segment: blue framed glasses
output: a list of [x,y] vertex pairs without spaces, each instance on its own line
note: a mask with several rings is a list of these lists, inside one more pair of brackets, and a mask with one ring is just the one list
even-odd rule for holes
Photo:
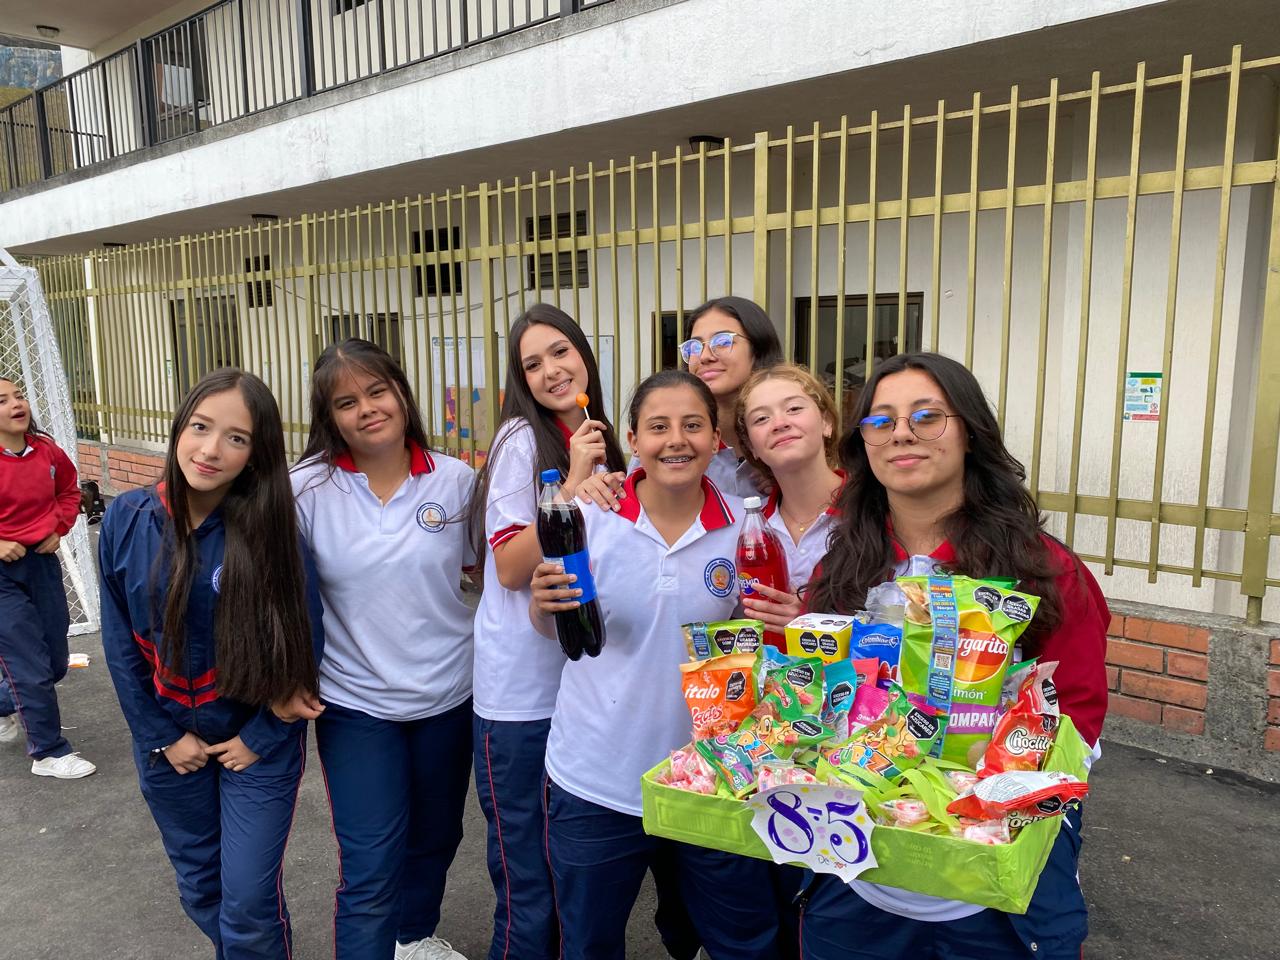
[[885,415],[873,415],[863,418],[859,423],[859,430],[865,443],[872,445],[883,445],[890,441],[899,420],[906,420],[911,431],[917,439],[928,441],[937,439],[942,436],[946,429],[949,419],[959,416],[947,414],[943,410],[935,408],[922,408],[905,417],[892,417]]
[[705,341],[697,339],[690,339],[683,342],[679,345],[680,355],[686,364],[691,363],[693,359],[701,356],[704,351],[709,351],[712,357],[727,355],[731,352],[735,338],[743,335],[725,330],[713,334]]

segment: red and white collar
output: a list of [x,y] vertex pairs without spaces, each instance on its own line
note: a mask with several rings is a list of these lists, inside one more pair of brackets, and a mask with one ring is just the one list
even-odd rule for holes
[[[713,482],[704,475],[700,483],[705,499],[698,518],[707,532],[734,525],[735,519],[725,499]],[[636,492],[636,485],[645,475],[645,468],[639,467],[626,478],[624,486],[625,494],[620,503],[618,514],[634,524],[640,517],[641,505]]]
[[[945,540],[929,555],[929,559],[945,564],[955,563],[956,558],[955,551],[949,541]],[[887,525],[895,557],[895,562],[899,563],[909,560],[910,556],[899,540],[894,536],[891,521]]]
[[[780,487],[775,483],[762,508],[763,515],[767,518],[772,517],[777,511],[781,496]],[[837,488],[836,492],[832,499],[832,502],[824,512],[829,516],[839,516],[839,511],[835,502],[847,478],[846,472],[842,468],[837,468],[833,471],[841,478],[841,486]]]
[[[413,441],[408,439],[406,446],[410,453],[410,476],[432,473],[435,468],[434,462],[430,454]],[[349,450],[345,450],[333,458],[333,465],[338,468],[351,473],[358,473],[359,471]]]

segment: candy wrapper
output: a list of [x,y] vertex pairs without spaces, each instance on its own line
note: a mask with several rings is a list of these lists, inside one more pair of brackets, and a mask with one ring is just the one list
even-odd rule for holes
[[669,771],[657,779],[659,783],[701,794],[711,795],[716,793],[717,784],[715,771],[695,749],[692,744],[671,753]]
[[1007,844],[1011,842],[1012,836],[1010,821],[1006,819],[979,821],[968,818],[962,818],[960,826],[952,830],[952,835],[970,841],[987,845]]
[[755,789],[755,766],[764,761],[777,759],[774,753],[754,735],[743,731],[732,734],[694,742],[695,749],[714,769],[735,797],[740,799]]
[[810,770],[793,762],[780,760],[766,760],[759,763],[755,769],[757,791],[763,791],[779,785],[812,784],[819,782]]
[[957,796],[961,796],[971,791],[980,779],[976,773],[962,770],[946,770],[943,775],[948,785]]
[[737,654],[680,665],[684,695],[691,714],[694,741],[734,732],[756,705],[755,685],[752,680],[752,668],[756,658],[750,654]]
[[805,713],[820,714],[824,687],[824,669],[822,661],[817,658],[800,658],[791,663],[766,671],[762,691],[765,696],[773,695],[778,697],[784,709],[790,709],[797,704]]
[[977,772],[982,778],[1003,772],[1039,770],[1055,739],[1060,717],[1056,689],[1051,680],[1057,661],[1037,664],[1023,673],[1023,681],[1016,703],[1000,717],[982,759],[978,761]]
[[854,767],[863,768],[890,779],[919,764],[945,731],[945,718],[936,714],[931,707],[914,705],[901,687],[893,684],[888,692],[889,702],[884,712],[878,719],[855,731],[846,742],[820,750],[822,756],[837,772],[843,768]]
[[984,752],[998,717],[1002,686],[1017,641],[1031,619],[1039,602],[1038,598],[1005,588],[996,582],[959,577],[900,577],[898,583],[907,598],[900,665],[902,684],[908,691],[925,696],[930,704],[946,712],[950,720],[937,755],[973,768]]
[[841,740],[845,739],[850,731],[849,719],[857,689],[863,681],[852,662],[846,660],[828,664],[825,668],[825,692],[821,717],[821,721],[832,729],[834,738]]
[[879,813],[878,819],[887,825],[899,827],[909,827],[918,825],[928,822],[930,815],[927,805],[922,800],[907,798],[902,798],[893,800],[884,801],[877,805]]
[[767,671],[762,686],[764,694],[755,708],[739,729],[751,732],[767,744],[781,758],[789,758],[797,751],[804,751],[832,738],[834,731],[820,720],[824,702],[824,667],[819,658],[803,658]]
[[689,658],[694,661],[740,653],[754,654],[761,646],[765,626],[762,621],[751,619],[714,622],[696,622],[682,625],[682,629]]
[[969,794],[959,797],[947,806],[948,812],[958,816],[982,820],[998,819],[1008,816],[1014,826],[1061,814],[1069,800],[1086,797],[1089,786],[1072,775],[1058,772],[1017,771],[999,774],[980,780]]

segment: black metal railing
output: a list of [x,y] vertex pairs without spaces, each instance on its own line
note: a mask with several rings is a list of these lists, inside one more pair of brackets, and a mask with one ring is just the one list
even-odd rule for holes
[[613,0],[222,0],[190,17],[32,93],[0,111],[0,194],[17,188],[373,76],[607,3]]

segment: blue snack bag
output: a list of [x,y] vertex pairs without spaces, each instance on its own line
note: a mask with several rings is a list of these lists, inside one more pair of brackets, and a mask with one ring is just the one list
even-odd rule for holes
[[899,664],[902,642],[902,628],[898,625],[883,623],[863,623],[859,622],[854,624],[850,645],[850,659],[876,658],[881,661],[880,676],[881,683],[899,680]]

